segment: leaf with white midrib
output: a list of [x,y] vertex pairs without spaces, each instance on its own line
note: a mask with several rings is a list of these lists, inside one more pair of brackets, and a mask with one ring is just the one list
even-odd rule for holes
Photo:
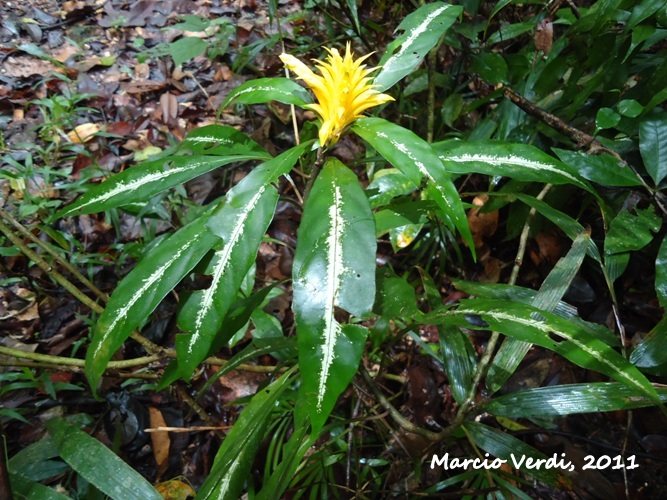
[[359,317],[369,313],[375,297],[375,225],[370,206],[355,174],[338,160],[329,159],[316,180],[304,208],[293,267],[293,302],[299,349],[299,365],[304,381],[304,387],[311,411],[311,422],[315,430],[321,428],[336,402],[337,397],[342,393],[357,370],[367,333],[364,328],[354,325],[341,325],[334,315],[339,308]]
[[255,260],[260,243],[273,216],[278,199],[278,191],[273,183],[282,175],[288,173],[300,155],[312,143],[304,143],[256,167],[237,185],[230,190],[225,203],[212,215],[207,224],[207,230],[218,236],[221,240],[207,271],[212,277],[211,285],[206,289],[195,292],[185,301],[179,314],[178,324],[187,334],[177,335],[176,342],[179,374],[185,378],[189,377],[198,364],[205,359],[214,340],[226,342],[234,332],[218,332],[229,309],[236,300],[237,293],[250,267]]

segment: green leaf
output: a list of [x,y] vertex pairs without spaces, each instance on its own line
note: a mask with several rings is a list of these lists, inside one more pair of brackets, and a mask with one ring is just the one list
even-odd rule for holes
[[528,459],[529,457],[534,460],[547,459],[547,456],[520,440],[510,435],[493,428],[477,422],[465,422],[464,427],[472,438],[476,445],[493,456],[502,460],[506,460],[508,465],[542,481],[554,485],[557,483],[557,469],[544,467],[536,468],[528,468],[525,460],[519,464],[522,458]]
[[[536,209],[536,211],[559,227],[569,238],[573,240],[584,231],[584,227],[577,221],[570,216],[560,211],[553,208],[548,204],[541,200],[539,200],[532,196],[516,193],[510,195],[502,193],[498,193],[488,192],[488,196],[505,196],[517,199],[529,206]],[[594,242],[590,240],[587,250],[587,254],[602,265],[602,259],[598,249]]]
[[195,155],[208,155],[212,156],[225,155],[242,155],[250,151],[254,152],[262,156],[258,159],[267,159],[271,156],[260,146],[248,136],[232,127],[214,124],[204,126],[194,129],[188,133],[177,147],[178,151],[187,151]]
[[641,155],[646,169],[657,186],[667,175],[667,111],[660,110],[649,114],[640,122],[639,131],[639,146]]
[[216,455],[210,474],[197,494],[196,499],[207,499],[239,498],[250,474],[254,459],[264,437],[266,427],[269,420],[276,407],[276,403],[284,391],[293,381],[294,367],[268,386],[255,394],[225,438]]
[[644,111],[644,107],[637,101],[633,99],[629,99],[627,100],[623,100],[618,103],[618,112],[622,115],[630,118],[634,118],[640,115]]
[[351,17],[354,24],[355,29],[358,34],[361,34],[361,27],[360,25],[356,0],[346,0],[346,4],[350,12]]
[[636,366],[651,372],[663,375],[667,372],[667,317],[665,317],[653,328],[632,353],[629,360]]
[[9,476],[13,494],[16,496],[14,498],[42,500],[70,500],[70,497],[53,489],[26,478],[18,474],[10,472]]
[[617,186],[621,187],[642,185],[641,179],[628,167],[620,164],[619,160],[609,154],[592,155],[584,153],[555,148],[551,148],[561,160],[566,168],[572,173],[577,173],[588,180],[606,186]]
[[293,479],[296,471],[303,458],[315,443],[319,436],[317,433],[306,434],[310,424],[306,420],[300,424],[295,424],[295,430],[283,447],[282,459],[269,478],[263,485],[261,490],[257,493],[256,500],[272,500],[276,498],[283,498],[283,494]]
[[376,243],[374,221],[368,201],[355,174],[335,158],[329,158],[316,180],[306,203],[298,235],[298,244],[293,265],[293,302],[299,347],[299,366],[309,403],[311,422],[315,433],[321,428],[332,410],[339,395],[345,390],[358,368],[368,330],[359,326],[339,324],[335,317],[336,308],[341,308],[358,317],[362,317],[370,313],[375,297],[375,265]]
[[461,300],[461,306],[455,310],[444,313],[434,313],[426,316],[425,321],[437,324],[453,324],[469,328],[479,328],[479,316],[483,321],[483,329],[493,330],[524,341],[539,345],[555,352],[581,367],[603,373],[641,392],[659,403],[659,399],[655,390],[642,373],[617,352],[601,341],[570,322],[552,314],[523,304],[485,299]]
[[[559,260],[542,284],[531,305],[537,308],[550,312],[554,310],[568,289],[582,264],[591,234],[584,232],[576,238],[569,252]],[[508,336],[504,341],[493,360],[486,379],[486,384],[492,393],[498,391],[515,371],[532,346],[532,344]]]
[[[468,336],[459,329],[448,325],[438,325],[439,341],[442,359],[454,399],[460,404],[467,399],[471,391],[473,376],[476,369],[475,362],[474,350]],[[418,268],[429,304],[432,309],[441,307],[442,299],[437,286],[433,280],[424,269]]]
[[656,259],[655,270],[656,275],[655,282],[655,286],[658,300],[662,308],[667,310],[667,237],[662,240]]
[[415,190],[415,186],[400,170],[393,168],[389,168],[378,171],[375,175],[372,181],[368,186],[366,190],[369,195],[369,201],[372,208],[377,208],[390,203],[393,198],[411,193]]
[[604,107],[598,110],[596,117],[596,129],[609,129],[615,127],[621,121],[621,116],[610,108]]
[[[655,405],[654,399],[646,397],[644,393],[620,383],[589,383],[582,384],[572,384],[550,387],[540,387],[501,396],[483,404],[480,410],[485,411],[495,416],[500,416],[510,418],[524,418],[565,415],[581,413],[596,413],[610,411],[626,410]],[[667,401],[667,388],[661,387],[656,387],[657,394],[663,402]]]
[[[529,305],[533,303],[538,292],[534,290],[518,286],[503,284],[489,284],[459,280],[453,280],[453,284],[460,290],[468,294],[481,298],[486,298],[517,302]],[[585,321],[578,316],[577,308],[561,301],[560,300],[552,312],[562,318],[566,319],[597,338],[611,347],[619,347],[620,344],[614,333],[606,327],[602,325]]]
[[178,66],[200,55],[207,49],[208,45],[205,41],[200,38],[194,37],[184,37],[169,44],[169,52],[173,59],[176,66]]
[[443,162],[449,172],[462,174],[479,173],[496,176],[500,175],[524,181],[557,184],[573,184],[594,194],[594,190],[580,176],[572,172],[559,161],[538,149],[530,145],[488,141],[445,141],[431,145]]
[[113,498],[145,500],[152,499],[160,500],[162,496],[139,474],[103,444],[76,427],[59,418],[53,418],[46,423],[46,427],[59,450],[59,455],[81,476],[103,493]]
[[435,2],[422,6],[404,18],[397,29],[405,32],[389,45],[380,62],[381,70],[374,80],[374,84],[379,85],[381,90],[387,90],[400,80],[409,74],[419,65],[430,49],[434,47],[456,19],[462,12],[462,7],[449,5],[442,2]]
[[184,227],[150,250],[136,267],[119,283],[94,328],[91,342],[86,357],[86,375],[94,392],[110,359],[136,327],[143,323],[160,302],[178,283],[204,256],[219,239],[206,227],[207,217],[203,216]]
[[[190,334],[176,336],[176,347],[178,355],[178,366],[182,377],[188,378],[197,365],[207,357],[211,346],[231,305],[236,301],[236,295],[249,269],[255,261],[260,243],[273,217],[278,198],[278,192],[274,185],[280,176],[288,173],[304,150],[312,144],[307,142],[286,151],[277,157],[254,168],[240,183],[230,190],[223,205],[207,221],[206,231],[217,235],[222,241],[206,271],[213,277],[209,289],[196,291],[188,298],[179,315],[179,327]],[[236,332],[227,330],[217,342],[227,341]]]
[[373,311],[382,316],[393,319],[409,320],[422,315],[417,307],[417,303],[414,288],[403,278],[395,276],[391,271],[379,268],[378,271],[377,293]]
[[613,282],[624,272],[629,260],[630,252],[640,250],[654,238],[652,232],[656,232],[660,229],[662,221],[654,212],[652,206],[645,210],[637,210],[636,216],[625,209],[612,220],[604,243],[605,267],[609,278]]
[[503,57],[499,54],[491,52],[484,52],[473,56],[470,71],[476,73],[484,80],[490,84],[495,85],[503,83],[507,83],[508,71],[508,66]]
[[429,200],[411,201],[393,203],[388,205],[386,209],[375,212],[376,229],[377,235],[381,235],[392,229],[403,227],[410,225],[420,225],[425,222],[429,212],[437,208],[436,204]]
[[[196,155],[186,156],[173,156],[140,164],[113,176],[100,184],[91,186],[84,195],[71,205],[55,214],[56,219],[70,214],[93,213],[124,205],[146,200],[153,195],[224,165],[251,160],[265,160],[271,156],[245,135],[230,127],[218,127],[215,134],[212,129],[207,129],[210,139],[216,143],[231,142],[226,150],[231,151],[221,156]],[[200,131],[191,140],[186,136],[187,145],[204,139]]]
[[627,22],[625,30],[626,32],[654,14],[660,9],[665,7],[665,0],[643,0],[633,8],[630,17]]
[[491,45],[502,42],[505,42],[511,39],[519,36],[535,28],[535,21],[526,22],[502,25],[499,29],[488,37],[487,41],[487,45]]
[[376,118],[364,118],[356,121],[352,129],[405,175],[415,186],[419,187],[424,176],[428,182],[428,194],[440,207],[441,215],[446,222],[452,222],[470,248],[474,253],[474,245],[466,215],[457,190],[453,183],[449,174],[428,143],[409,130],[382,119]]
[[312,102],[312,98],[306,89],[292,80],[287,78],[275,77],[277,78],[263,78],[250,80],[235,88],[227,97],[222,107],[223,109],[229,106],[233,102],[241,104],[255,104],[266,103],[272,101],[276,101],[288,104],[293,104],[302,107]]
[[442,120],[448,127],[454,128],[454,122],[462,115],[464,104],[463,96],[457,92],[449,95],[442,104],[441,111]]

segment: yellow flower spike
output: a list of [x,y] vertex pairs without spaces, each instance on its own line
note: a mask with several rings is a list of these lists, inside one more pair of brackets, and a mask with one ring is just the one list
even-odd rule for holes
[[325,49],[330,53],[325,61],[314,60],[321,76],[316,74],[303,63],[293,56],[284,53],[279,56],[287,68],[293,72],[311,88],[318,102],[307,107],[318,114],[322,122],[319,132],[320,143],[322,147],[334,145],[348,126],[361,116],[363,112],[372,107],[394,100],[391,96],[378,92],[369,75],[377,68],[368,68],[362,63],[370,54],[354,60],[348,41],[343,58],[337,49]]

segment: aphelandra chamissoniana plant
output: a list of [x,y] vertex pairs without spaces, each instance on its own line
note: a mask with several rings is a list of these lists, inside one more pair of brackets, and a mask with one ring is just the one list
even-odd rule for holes
[[[461,7],[433,1],[408,16],[398,28],[404,32],[389,45],[375,74],[346,44],[344,55],[331,46],[313,71],[297,58],[283,53],[282,60],[316,95],[289,78],[266,78],[249,81],[233,91],[224,104],[257,104],[278,101],[314,111],[320,120],[317,135],[302,128],[302,142],[274,157],[243,133],[227,126],[211,125],[192,130],[178,147],[159,158],[134,166],[92,187],[79,199],[56,216],[92,213],[149,200],[152,196],[216,168],[245,161],[258,162],[247,175],[223,197],[202,208],[191,222],[152,246],[133,270],[120,282],[95,325],[86,358],[86,374],[95,392],[110,359],[135,329],[139,329],[165,296],[194,271],[211,276],[208,288],[179,295],[178,326],[183,333],[176,337],[176,359],[167,367],[160,388],[179,378],[189,379],[198,365],[225,345],[263,303],[272,287],[252,292],[253,264],[278,202],[277,182],[299,162],[301,169],[316,175],[304,205],[293,265],[293,309],[297,328],[298,362],[255,395],[223,442],[211,473],[198,495],[237,499],[244,486],[255,454],[280,397],[297,387],[293,434],[287,447],[295,454],[282,461],[257,498],[272,498],[286,487],[282,478],[289,477],[318,436],[343,391],[357,371],[368,335],[362,320],[379,315],[418,327],[426,323],[442,327],[440,355],[453,395],[460,408],[469,407],[477,392],[472,375],[479,372],[466,329],[489,329],[518,340],[551,349],[577,365],[603,373],[620,383],[604,389],[629,395],[643,405],[661,402],[654,388],[638,370],[613,349],[615,335],[559,315],[556,306],[560,298],[549,294],[549,304],[537,300],[531,305],[514,300],[516,286],[501,300],[496,290],[459,282],[475,299],[463,301],[457,308],[442,307],[437,285],[424,283],[434,310],[429,316],[417,309],[413,299],[400,313],[381,311],[376,302],[376,237],[383,231],[403,226],[406,219],[387,200],[420,190],[421,214],[438,218],[474,250],[469,225],[451,175],[479,173],[557,185],[567,184],[596,195],[589,183],[567,165],[532,146],[484,141],[447,141],[431,145],[407,129],[378,117],[363,116],[392,109],[391,86],[412,72],[462,13]],[[363,188],[354,172],[327,152],[346,132],[357,135],[392,167],[390,174],[400,176],[400,194],[384,193],[381,202]],[[466,421],[463,412],[457,421],[479,448],[503,459],[516,452],[539,456],[522,442],[483,423]],[[575,241],[567,268],[576,271],[585,254],[601,263],[601,255],[577,221],[568,221],[563,232]],[[529,393],[492,398],[482,408],[494,415],[522,418],[533,405]],[[270,341],[273,352],[291,352],[293,338]],[[559,410],[550,394],[539,410],[554,416]],[[539,210],[544,207],[528,195],[519,198]],[[537,471],[525,471],[548,482],[554,479]],[[567,387],[556,397],[565,401],[570,396]],[[588,409],[599,403],[591,390]],[[388,296],[382,288],[377,296]]]
[[[266,78],[249,81],[231,92],[224,106],[279,101],[315,111],[319,118],[318,140],[306,140],[273,158],[248,136],[228,126],[212,125],[192,130],[171,155],[133,167],[92,188],[57,216],[94,212],[143,201],[165,189],[222,166],[243,161],[258,161],[258,165],[223,198],[206,206],[200,216],[152,248],[117,287],[95,327],[86,360],[86,374],[95,390],[110,358],[177,284],[194,270],[212,276],[209,288],[181,295],[177,324],[184,333],[176,336],[176,358],[167,368],[160,385],[164,387],[178,378],[189,379],[196,367],[222,347],[248,320],[263,290],[247,298],[240,291],[256,259],[258,248],[273,217],[278,199],[277,182],[297,164],[321,166],[305,202],[293,267],[293,307],[297,328],[298,360],[312,428],[316,431],[324,425],[338,398],[357,371],[368,331],[358,323],[371,316],[375,297],[376,225],[368,198],[355,173],[327,152],[347,130],[358,135],[406,177],[414,190],[424,188],[438,215],[452,230],[458,230],[469,245],[472,241],[461,200],[442,162],[427,143],[412,132],[383,119],[363,116],[393,101],[372,79],[377,70],[362,64],[368,56],[356,58],[349,42],[342,53],[336,48],[328,48],[326,60],[316,62],[316,73],[292,55],[281,54],[282,61],[315,93],[315,102],[308,90],[289,78]],[[407,55],[396,52],[383,68],[408,67],[399,60]],[[339,309],[349,314],[349,321],[340,323],[335,316]]]

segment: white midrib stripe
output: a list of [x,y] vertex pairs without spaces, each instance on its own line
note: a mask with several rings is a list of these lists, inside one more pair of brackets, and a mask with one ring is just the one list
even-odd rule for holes
[[123,194],[134,191],[147,184],[161,180],[177,173],[197,167],[203,162],[195,164],[191,164],[186,167],[179,167],[164,171],[150,174],[134,180],[128,183],[121,182],[114,188],[78,206],[77,209],[78,210],[94,203],[103,202],[119,194]]
[[115,328],[117,324],[126,318],[130,310],[148,289],[150,289],[164,274],[167,269],[197,240],[199,236],[195,237],[178,250],[175,255],[164,264],[157,269],[147,278],[143,280],[143,284],[130,298],[127,302],[118,312],[116,316],[104,333],[94,353],[95,357],[99,352],[109,335]]
[[444,5],[427,16],[423,22],[413,30],[403,43],[399,51],[388,60],[383,67],[386,70],[404,53],[409,49],[419,35],[426,31],[431,22],[445,10],[451,6],[448,5]]
[[457,156],[450,156],[440,155],[439,158],[444,161],[450,161],[458,163],[464,163],[476,161],[496,166],[505,164],[516,165],[533,170],[544,170],[556,173],[564,176],[570,179],[576,183],[580,183],[580,180],[568,172],[557,168],[549,164],[531,160],[521,157],[513,155],[505,156],[478,154],[465,154]]
[[195,322],[195,328],[188,344],[188,353],[192,354],[193,348],[200,336],[204,318],[213,305],[213,300],[215,293],[218,289],[219,283],[228,265],[235,247],[240,239],[244,229],[246,220],[249,214],[255,207],[259,199],[267,187],[263,185],[253,197],[252,197],[245,210],[240,213],[234,222],[234,228],[228,241],[223,243],[223,248],[216,253],[217,261],[214,271],[211,285],[204,293],[200,302],[201,306],[197,314]]
[[336,338],[340,330],[340,326],[336,321],[334,316],[338,290],[340,285],[340,276],[344,269],[342,249],[339,238],[339,234],[344,224],[341,213],[341,196],[339,187],[334,185],[334,201],[329,210],[329,216],[331,220],[330,230],[327,239],[327,253],[328,261],[326,282],[325,307],[324,315],[325,327],[322,335],[324,343],[322,363],[318,388],[317,409],[321,412],[321,406],[326,390],[326,383],[335,355]]
[[[548,335],[551,332],[570,341],[575,345],[590,355],[600,363],[612,369],[612,371],[629,381],[632,385],[639,388],[641,392],[646,393],[646,389],[641,384],[624,372],[620,370],[611,362],[596,352],[589,349],[587,345],[565,333],[557,331],[549,326],[531,319],[527,319],[511,315],[499,310],[483,311],[482,314],[486,314],[497,319],[505,319],[522,325],[536,328]],[[480,312],[464,311],[460,314],[478,314]]]

